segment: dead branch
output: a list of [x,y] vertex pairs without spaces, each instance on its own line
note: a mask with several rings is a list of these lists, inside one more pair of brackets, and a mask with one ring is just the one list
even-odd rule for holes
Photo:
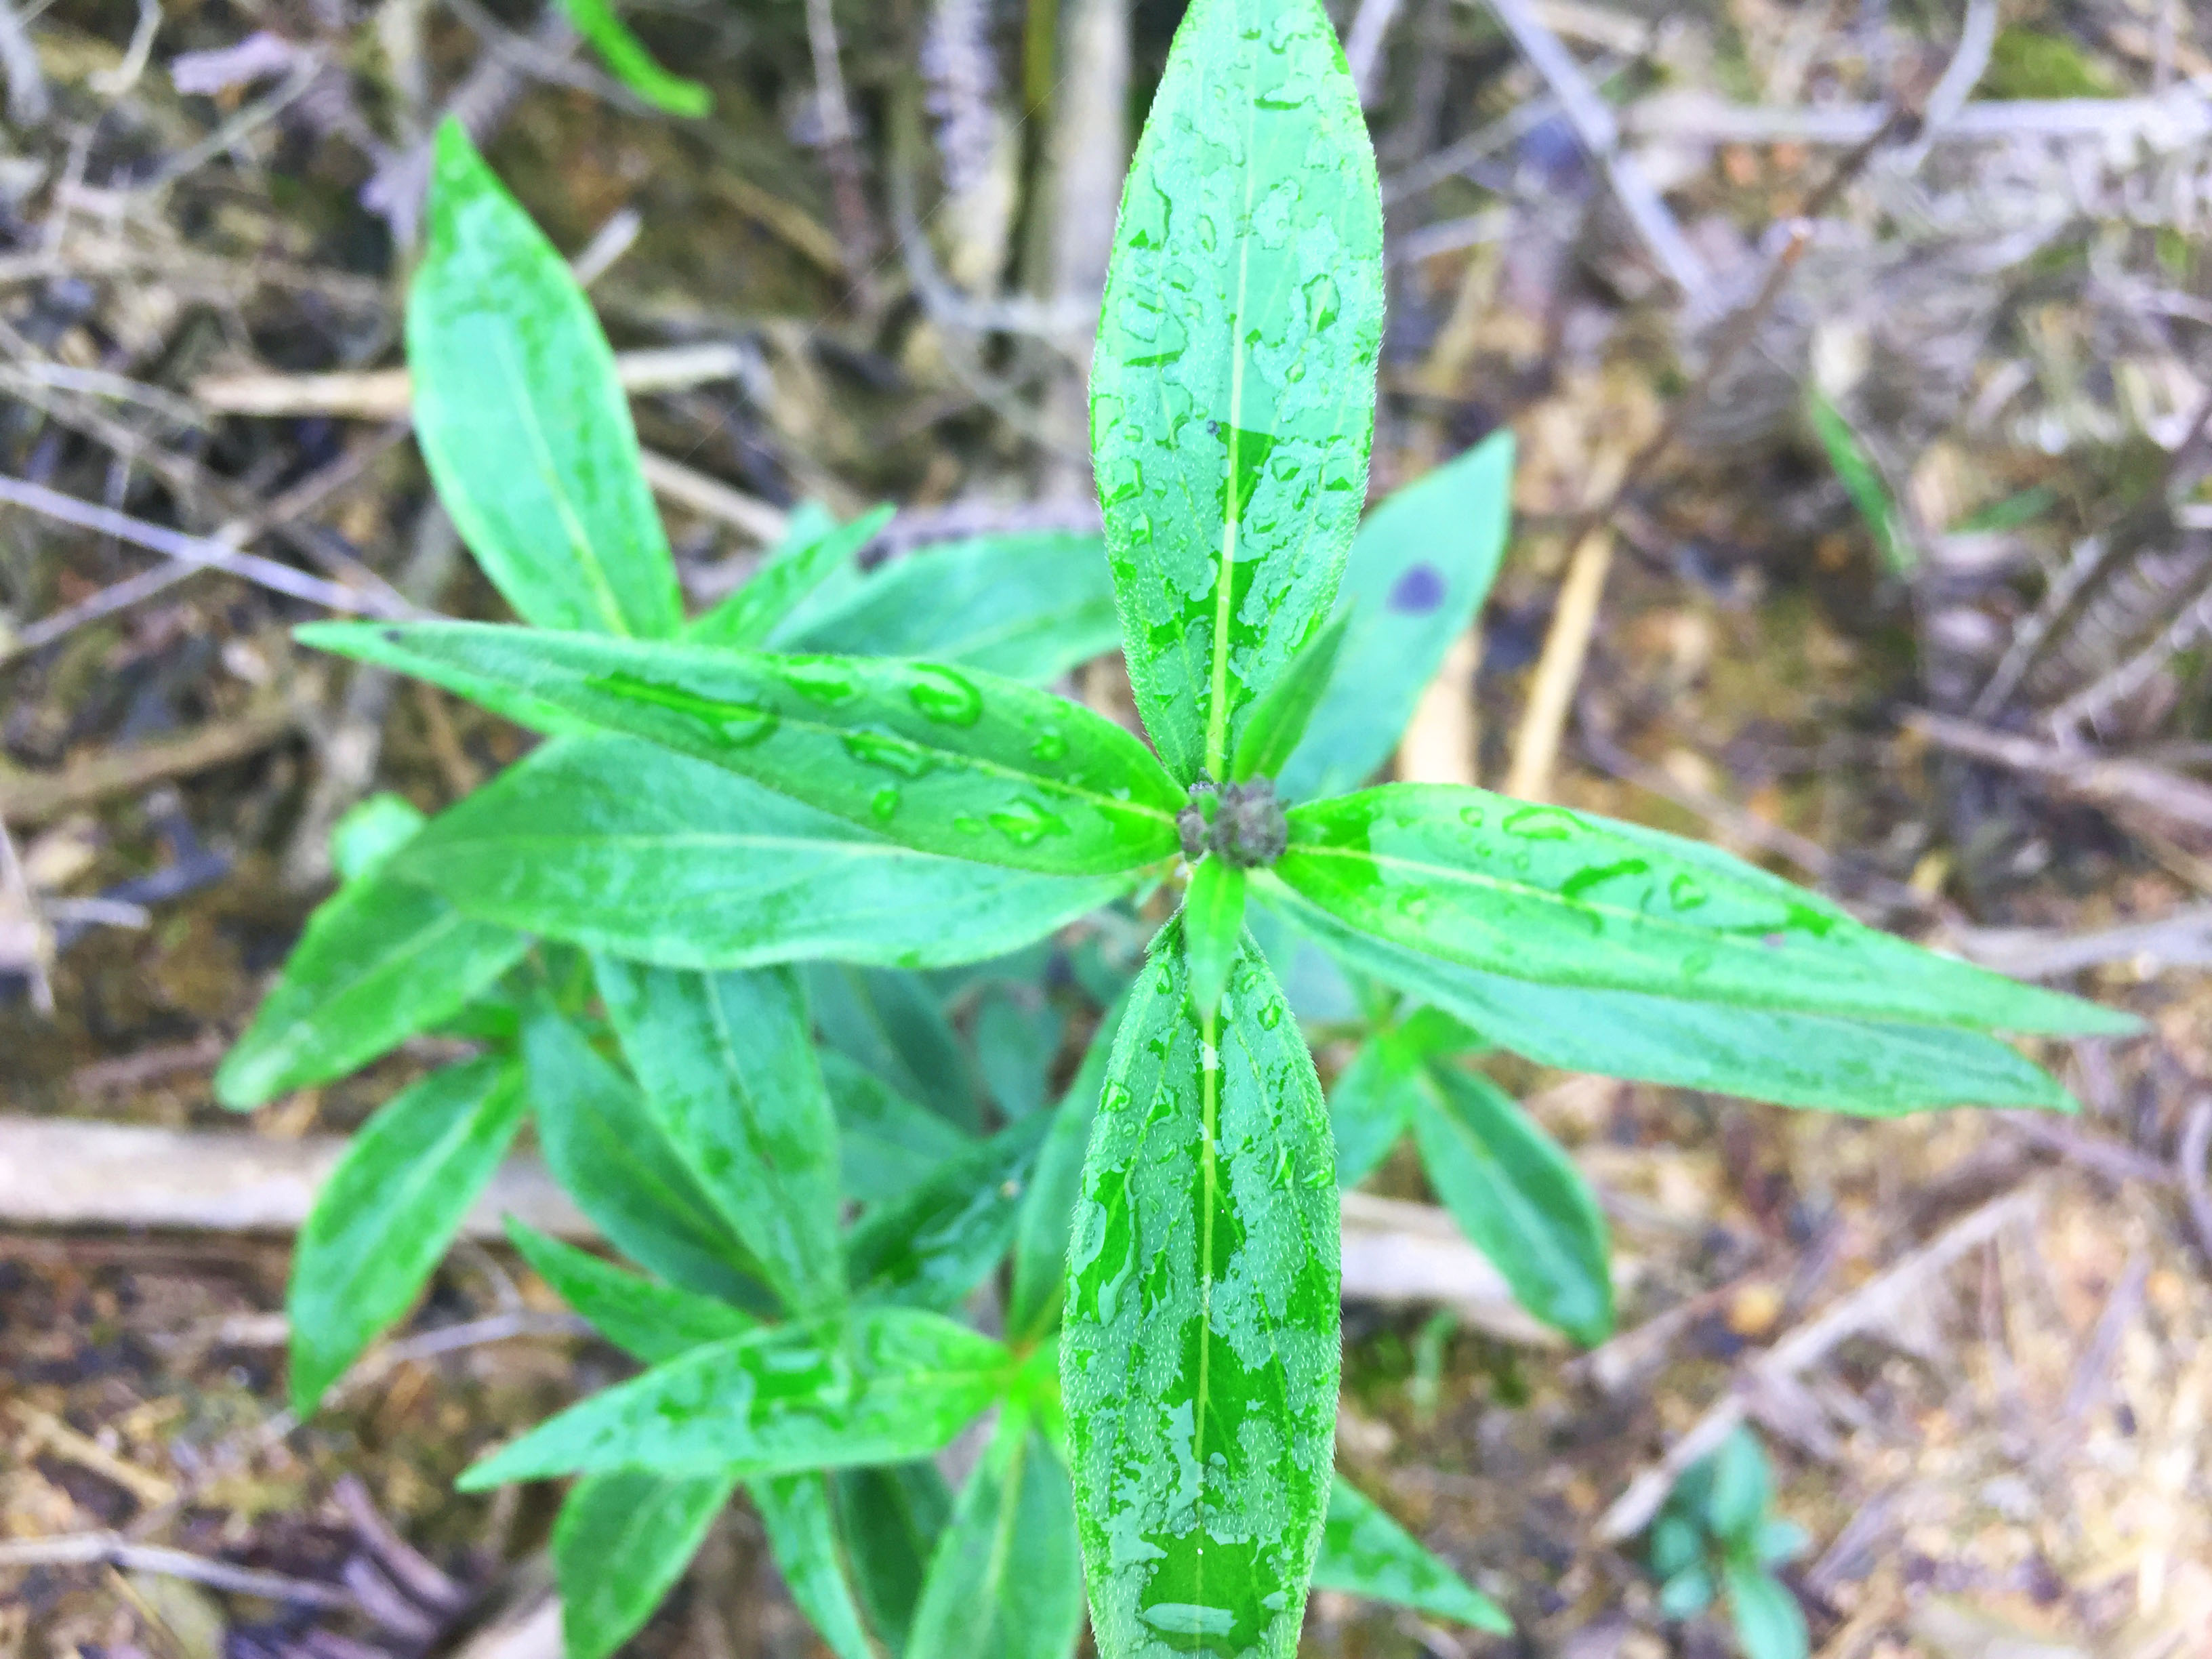
[[2104,757],[2097,752],[2045,743],[1930,713],[1915,711],[1905,717],[1906,726],[1946,750],[2045,780],[2063,793],[2101,806],[2137,809],[2198,835],[2212,825],[2212,787],[2144,762]]
[[[348,419],[398,420],[410,415],[412,385],[408,370],[403,368],[308,374],[245,374],[204,377],[191,386],[191,398],[217,414],[276,417],[319,414]],[[728,343],[704,343],[617,353],[617,374],[625,391],[634,396],[680,390],[744,376],[748,356],[743,346]]]
[[0,1541],[0,1571],[53,1565],[105,1565],[189,1580],[226,1593],[252,1596],[284,1604],[360,1611],[359,1599],[348,1589],[238,1566],[176,1549],[134,1542],[114,1532],[99,1532],[45,1538]]

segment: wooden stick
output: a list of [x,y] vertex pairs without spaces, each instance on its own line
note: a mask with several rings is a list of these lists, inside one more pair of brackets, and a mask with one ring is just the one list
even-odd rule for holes
[[[406,417],[410,410],[411,382],[408,369],[401,368],[307,374],[245,374],[203,377],[189,388],[193,399],[217,414],[271,417],[318,415],[354,419],[391,420]],[[744,372],[747,356],[742,347],[725,342],[618,353],[616,356],[617,379],[631,395],[678,390],[738,377]]]
[[164,781],[199,773],[254,755],[294,731],[299,715],[289,699],[278,694],[259,700],[237,718],[209,724],[177,736],[106,751],[70,764],[57,774],[40,775],[0,766],[0,823],[33,828],[109,797],[137,792]]

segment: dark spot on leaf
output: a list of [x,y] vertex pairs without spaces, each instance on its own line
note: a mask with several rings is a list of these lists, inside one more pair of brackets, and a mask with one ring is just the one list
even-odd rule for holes
[[394,628],[382,629],[380,635],[384,642],[396,646],[403,644],[404,636],[400,629]]
[[1393,586],[1388,599],[1389,608],[1393,611],[1413,615],[1425,615],[1440,607],[1449,590],[1446,577],[1434,566],[1425,562],[1415,564],[1404,572]]

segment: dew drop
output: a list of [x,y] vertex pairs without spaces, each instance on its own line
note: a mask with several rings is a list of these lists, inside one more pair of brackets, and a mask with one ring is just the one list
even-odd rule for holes
[[1578,821],[1573,814],[1562,808],[1547,805],[1533,805],[1522,808],[1508,815],[1501,825],[1505,833],[1526,840],[1564,840],[1571,837],[1578,826]]
[[896,786],[884,786],[875,792],[870,801],[870,812],[878,822],[887,822],[896,813],[901,803],[901,793]]
[[844,734],[842,744],[849,756],[865,764],[879,767],[910,779],[920,778],[933,769],[936,760],[928,751],[909,740],[893,734],[859,729]]
[[914,707],[926,718],[937,724],[964,728],[975,726],[983,715],[983,702],[981,693],[968,679],[947,669],[929,665],[915,668],[908,695]]
[[1051,763],[1063,758],[1067,751],[1066,739],[1056,728],[1047,728],[1037,735],[1030,747],[1030,758],[1040,763]]
[[781,676],[793,691],[814,702],[830,708],[851,702],[860,693],[860,686],[853,670],[835,659],[801,659],[787,665]]
[[1263,1029],[1273,1030],[1279,1026],[1282,1012],[1282,1006],[1279,1003],[1269,1001],[1261,1004],[1256,1014],[1257,1022]]
[[1018,847],[1028,848],[1049,836],[1067,835],[1070,830],[1065,820],[1026,798],[1018,798],[1008,806],[988,814],[988,823]]
[[1675,874],[1669,884],[1668,899],[1677,910],[1692,909],[1706,903],[1709,896],[1694,877],[1685,872]]

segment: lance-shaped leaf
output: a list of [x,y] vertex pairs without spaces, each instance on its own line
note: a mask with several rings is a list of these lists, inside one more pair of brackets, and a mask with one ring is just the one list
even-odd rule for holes
[[1203,859],[1192,872],[1181,916],[1181,933],[1184,942],[1194,1007],[1202,1018],[1212,1018],[1225,989],[1233,964],[1242,951],[1247,880],[1245,870],[1231,865],[1224,856],[1217,854]]
[[953,1496],[933,1462],[915,1462],[888,1468],[855,1469],[832,1474],[830,1484],[841,1534],[845,1541],[859,1597],[871,1624],[892,1655],[902,1656],[930,1562],[953,1508]]
[[659,110],[681,117],[702,117],[713,109],[712,94],[701,82],[672,74],[662,67],[606,0],[559,0],[560,9],[580,33],[588,40],[617,77],[633,92]]
[[678,1478],[630,1470],[588,1476],[576,1482],[562,1502],[551,1540],[566,1659],[604,1659],[641,1628],[682,1574],[737,1486],[735,1477],[721,1474]]
[[1083,1578],[1068,1475],[1026,1413],[1010,1409],[1003,1418],[985,1456],[970,1474],[933,1553],[904,1650],[904,1659],[1069,1659],[1083,1626]]
[[656,639],[674,635],[683,620],[676,575],[659,515],[642,474],[635,429],[608,343],[580,289],[559,256],[477,155],[458,120],[448,119],[438,131],[428,209],[429,250],[410,289],[406,331],[416,434],[441,501],[478,563],[519,615],[537,626]]
[[386,1103],[353,1139],[320,1189],[299,1237],[286,1299],[291,1334],[290,1397],[297,1414],[310,1414],[329,1387],[380,1331],[404,1313],[435,1267],[471,1204],[489,1181],[520,1121],[526,1097],[514,1067],[498,1060],[480,1060],[434,1073]]
[[1321,799],[1358,787],[1388,761],[1452,641],[1468,628],[1490,589],[1507,540],[1515,444],[1510,431],[1501,430],[1478,447],[1389,496],[1362,525],[1346,563],[1339,607],[1350,617],[1334,675],[1291,757],[1275,774],[1279,796],[1293,802]]
[[1809,1637],[1802,1607],[1790,1589],[1765,1568],[1750,1560],[1732,1557],[1723,1564],[1723,1580],[1728,1595],[1730,1616],[1747,1659],[1805,1659],[1810,1650]]
[[1382,1510],[1339,1475],[1333,1481],[1325,1529],[1313,1577],[1314,1587],[1343,1592],[1444,1618],[1498,1634],[1510,1633],[1511,1622],[1504,1611],[1424,1547]]
[[1294,1649],[1329,1487],[1339,1356],[1340,1224],[1334,1168],[1318,1085],[1298,1030],[1256,950],[1247,945],[1214,1022],[1191,1012],[1182,953],[1172,925],[1157,943],[1121,1021],[1076,1212],[1061,1346],[1062,1380],[1091,1607],[1101,1652],[1120,1658],[1188,1652],[1288,1656]]
[[1081,1189],[1083,1167],[1125,1003],[1118,1000],[1103,1016],[1073,1081],[1051,1116],[1051,1125],[1022,1203],[1006,1327],[1017,1340],[1039,1337],[1055,1323],[1064,1298],[1073,1216]]
[[774,1558],[790,1595],[837,1659],[878,1659],[877,1650],[869,1639],[845,1565],[832,1511],[827,1476],[810,1470],[802,1474],[760,1478],[748,1483],[748,1492],[758,1513]]
[[595,962],[598,988],[653,1115],[728,1227],[742,1242],[785,1305],[801,1315],[823,1311],[843,1300],[844,1278],[838,1236],[840,1188],[836,1124],[816,1056],[805,1003],[794,971],[787,968],[710,975],[646,967],[603,957]]
[[976,1067],[989,1098],[1008,1120],[1030,1115],[1044,1107],[1048,1095],[1051,1073],[1060,1052],[1066,1019],[1059,1008],[1030,988],[1025,994],[1004,984],[985,985],[975,1006],[971,1030]]
[[402,797],[386,792],[367,798],[343,814],[332,828],[330,839],[331,862],[343,883],[368,878],[418,833],[428,822],[426,815]]
[[1003,1391],[1012,1364],[1002,1346],[949,1320],[915,1310],[878,1307],[856,1310],[848,1321],[818,1327],[785,1325],[698,1348],[570,1408],[462,1474],[459,1486],[473,1492],[508,1481],[634,1468],[679,1476],[728,1472],[746,1477],[902,1461],[933,1454]]
[[288,1091],[347,1074],[418,1033],[449,1020],[528,949],[528,938],[505,927],[469,918],[441,896],[392,877],[392,854],[368,875],[349,883],[317,908],[248,1030],[225,1058],[214,1079],[217,1098],[232,1109],[251,1109]]
[[920,550],[878,571],[834,603],[805,617],[794,629],[792,648],[872,656],[917,657],[1041,684],[1116,647],[1121,638],[1103,544],[1097,537],[1047,532],[987,537]]
[[908,1193],[877,1206],[853,1231],[847,1245],[853,1291],[861,1298],[941,1310],[955,1307],[1004,1257],[1013,1242],[1021,1216],[1021,1196],[1051,1120],[1036,1115],[1018,1121],[966,1155],[944,1164]]
[[824,1048],[819,1056],[838,1123],[842,1189],[845,1196],[865,1205],[895,1198],[926,1181],[937,1166],[972,1149],[976,1143],[941,1115],[906,1098],[853,1060],[834,1049]]
[[1427,1068],[1424,1097],[1414,1115],[1414,1131],[1431,1184],[1464,1234],[1499,1270],[1517,1299],[1532,1314],[1585,1344],[1596,1344],[1612,1332],[1613,1315],[1606,1226],[1594,1194],[1562,1150],[1506,1096],[1486,1079],[1441,1063]]
[[939,995],[928,981],[912,973],[857,968],[845,963],[814,963],[806,968],[806,981],[816,1021],[830,1045],[872,1073],[896,1092],[937,1112],[949,1122],[970,1131],[980,1127],[981,1120],[957,1036],[943,1012]]
[[398,856],[397,870],[469,915],[663,966],[712,970],[823,958],[875,965],[931,966],[994,956],[1043,935],[1120,895],[1126,877],[1058,877],[917,853],[735,775],[632,738],[595,735],[549,743],[434,820]]
[[620,1249],[665,1280],[687,1289],[744,1304],[753,1292],[745,1270],[751,1265],[739,1241],[631,1082],[620,1074],[549,1004],[539,1003],[526,1013],[521,1043],[541,1149],[555,1176],[580,1207]]
[[1262,776],[1272,780],[1290,758],[1332,682],[1351,617],[1340,615],[1317,633],[1293,656],[1274,684],[1252,703],[1231,766],[1231,775],[1238,781]]
[[1778,1012],[1630,993],[1545,985],[1469,969],[1393,945],[1353,928],[1271,881],[1261,882],[1267,914],[1286,917],[1349,965],[1449,1012],[1514,1052],[1559,1069],[1640,1079],[1807,1108],[1885,1117],[1942,1106],[1970,1104],[2078,1109],[2058,1082],[1996,1038],[1951,1028]]
[[1392,785],[1291,810],[1291,847],[1274,868],[1282,881],[1321,908],[1383,939],[1471,967],[1542,982],[1648,993],[1745,1006],[2016,1030],[2118,1034],[2136,1027],[2132,1018],[1943,957],[1859,924],[1831,902],[1703,845],[1632,825],[1449,786]]
[[684,635],[689,643],[750,649],[764,647],[803,602],[872,541],[893,515],[893,508],[884,505],[851,522],[794,536],[792,541],[776,550],[747,582],[691,624]]
[[1419,1077],[1422,1057],[1382,1036],[1365,1042],[1331,1088],[1328,1097],[1340,1183],[1347,1189],[1370,1174],[1407,1131],[1420,1100]]
[[1185,799],[1136,737],[1083,706],[1000,677],[925,663],[836,657],[796,657],[608,640],[464,623],[361,627],[322,623],[301,630],[304,641],[425,678],[526,724],[542,705],[723,767],[916,850],[1067,876],[1131,871],[1173,854],[1178,843],[1174,820]]
[[1249,705],[1327,617],[1364,501],[1382,307],[1381,210],[1374,162],[1356,92],[1328,17],[1317,0],[1253,8],[1243,0],[1197,0],[1180,27],[1128,175],[1103,306],[1092,380],[1092,447],[1130,675],[1146,726],[1177,779],[1223,778]]
[[505,1221],[509,1237],[523,1257],[571,1308],[609,1342],[649,1364],[673,1358],[694,1347],[746,1334],[758,1326],[752,1316],[725,1302],[639,1276],[574,1246],[542,1234],[511,1215]]

